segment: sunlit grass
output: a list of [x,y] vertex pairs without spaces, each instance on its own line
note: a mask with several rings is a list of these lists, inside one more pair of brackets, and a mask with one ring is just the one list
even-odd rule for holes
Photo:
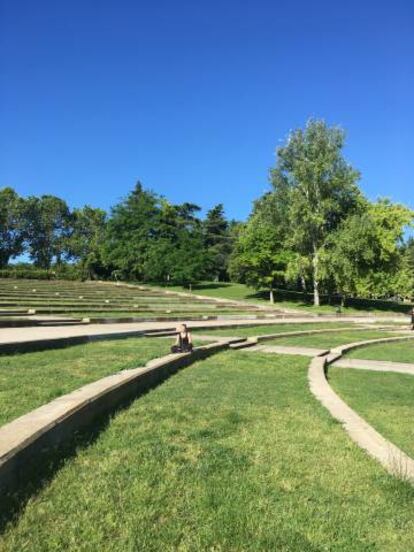
[[346,369],[331,367],[329,371],[329,379],[334,388],[345,401],[377,429],[382,434],[414,458],[414,376],[396,373],[387,373],[353,369]]
[[318,323],[311,322],[307,323],[286,323],[251,326],[246,326],[223,328],[217,329],[213,328],[197,329],[193,329],[194,333],[210,334],[213,336],[236,336],[245,337],[287,332],[319,330],[320,329],[348,328],[353,326],[353,322],[346,322],[342,323],[336,322],[330,322]]
[[408,339],[392,343],[371,345],[353,350],[346,354],[348,358],[356,358],[369,360],[392,361],[397,362],[414,363],[414,339]]
[[172,340],[144,338],[130,338],[116,341],[102,341],[55,350],[0,356],[0,426],[5,423],[55,398],[93,381],[124,369],[142,366],[149,360],[168,353]]
[[266,341],[266,345],[274,345],[298,347],[310,347],[328,349],[354,342],[387,337],[396,337],[395,333],[388,332],[377,330],[360,330],[341,331],[317,334],[276,338],[272,340]]
[[380,466],[352,443],[343,430],[311,396],[307,381],[307,359],[301,358],[227,352],[198,363],[182,371],[161,386],[139,399],[128,409],[115,416],[107,430],[92,444],[66,463],[52,482],[30,501],[16,524],[9,526],[0,542],[2,552],[75,551],[174,551],[178,550],[243,551],[347,551],[377,550],[394,552],[411,551],[414,531],[414,489],[386,474]]

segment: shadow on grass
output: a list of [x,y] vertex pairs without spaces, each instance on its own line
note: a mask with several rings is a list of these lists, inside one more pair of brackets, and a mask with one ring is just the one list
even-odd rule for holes
[[[395,301],[389,300],[354,298],[348,298],[346,301],[346,306],[358,310],[365,311],[369,311],[382,310],[380,311],[408,314],[412,307],[410,303],[400,303]],[[291,290],[281,290],[279,289],[275,291],[275,302],[282,301],[287,301],[296,303],[298,307],[311,307],[313,304],[313,295],[310,293],[299,292]],[[337,295],[321,295],[321,306],[339,307],[341,303],[341,297]],[[263,290],[245,296],[246,298],[253,299],[268,300],[269,292]]]
[[[0,506],[0,533],[3,533],[7,526],[11,523],[15,522],[30,498],[38,494],[51,481],[54,476],[65,464],[69,460],[76,455],[78,450],[86,447],[90,445],[97,439],[99,435],[109,424],[111,417],[110,415],[106,415],[87,430],[80,431],[74,434],[71,440],[61,445],[53,447],[49,447],[43,451],[35,465],[28,465],[24,471],[24,475],[19,478],[19,484],[18,489],[13,492],[6,493],[1,499]],[[118,409],[125,408],[127,404]]]
[[0,505],[0,534],[4,532],[8,525],[15,523],[29,500],[43,490],[51,481],[57,472],[72,458],[76,457],[78,451],[87,447],[94,443],[108,426],[115,415],[126,409],[137,399],[162,384],[165,380],[174,375],[175,371],[167,375],[163,375],[157,382],[150,382],[134,393],[125,398],[119,400],[116,405],[107,413],[98,415],[82,429],[75,431],[62,443],[55,445],[44,446],[36,457],[36,462],[23,462],[23,466],[19,470],[18,486],[12,491],[6,492],[1,496]]
[[[346,298],[346,307],[366,312],[373,311],[382,311],[386,312],[408,314],[413,307],[411,303],[402,303],[394,300],[353,298]],[[299,291],[284,289],[274,289],[275,306],[277,307],[277,302],[289,302],[294,303],[294,307],[313,307],[313,294],[308,292]],[[235,285],[230,282],[201,282],[192,284],[191,291],[196,292],[206,290],[223,290],[230,289]],[[269,290],[249,291],[247,286],[246,293],[238,297],[227,297],[241,300],[245,299],[269,302]],[[341,296],[337,294],[320,294],[321,307],[326,306],[334,308],[341,306]],[[156,284],[168,289],[164,282]],[[184,291],[188,292],[191,290],[187,287]],[[226,297],[223,293],[222,297]]]

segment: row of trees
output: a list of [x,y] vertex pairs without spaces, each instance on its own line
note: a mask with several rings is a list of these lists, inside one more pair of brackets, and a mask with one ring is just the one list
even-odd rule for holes
[[320,305],[320,292],[341,294],[343,303],[348,296],[377,297],[397,296],[412,299],[414,288],[414,240],[404,241],[405,230],[413,223],[414,213],[405,206],[382,200],[372,203],[362,193],[358,186],[360,174],[346,162],[343,156],[344,132],[337,127],[328,127],[324,121],[310,120],[305,128],[292,132],[285,145],[277,150],[277,166],[270,172],[271,190],[256,202],[249,220],[241,229],[230,261],[230,272],[233,279],[245,282],[257,288],[268,287],[272,301],[274,288],[290,285],[298,286],[305,291],[312,290],[315,305]]
[[221,203],[211,209],[203,220],[199,217],[200,207],[190,203],[175,205],[147,190],[138,182],[133,191],[107,214],[102,209],[86,206],[80,209],[70,210],[65,201],[55,196],[21,198],[11,187],[0,190],[0,268],[7,267],[10,261],[24,254],[29,256],[35,267],[43,269],[58,268],[67,263],[76,264],[82,278],[107,277],[177,283],[188,283],[203,278],[217,280],[227,279],[229,259],[232,248],[235,224],[227,220]]
[[176,205],[137,184],[132,192],[107,214],[103,210],[87,206],[72,211],[62,199],[52,196],[20,198],[12,188],[0,189],[0,268],[25,252],[36,267],[47,269],[67,263],[75,264],[83,278],[105,277],[186,284],[200,280],[232,280],[248,284],[258,289],[268,288],[272,301],[275,288],[290,288],[312,292],[315,305],[319,305],[321,294],[340,294],[344,302],[348,296],[413,298],[414,289],[414,240],[404,240],[407,227],[413,224],[413,212],[405,206],[382,200],[370,202],[357,186],[361,175],[343,159],[344,132],[319,120],[310,120],[305,128],[292,132],[283,146],[278,149],[276,166],[270,171],[271,189],[255,202],[252,213],[245,224],[227,221],[221,203],[209,211],[204,219],[200,219],[200,207],[191,203]]

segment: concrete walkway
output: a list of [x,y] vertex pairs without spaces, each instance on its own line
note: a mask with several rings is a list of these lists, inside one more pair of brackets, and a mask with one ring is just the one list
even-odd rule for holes
[[[173,330],[181,322],[173,321],[162,321],[160,322],[147,322],[96,324],[83,324],[72,326],[7,328],[0,328],[0,344],[14,344],[52,339],[67,338],[79,336],[105,336],[130,333],[132,335],[151,330]],[[351,317],[325,317],[321,318],[310,316],[293,317],[283,318],[243,319],[192,321],[182,320],[191,328],[223,328],[239,326],[278,325],[278,324],[331,322],[352,322],[361,323],[371,318],[364,319]]]
[[333,363],[332,366],[343,368],[350,368],[386,372],[393,372],[414,375],[414,364],[386,361],[354,359],[343,358]]

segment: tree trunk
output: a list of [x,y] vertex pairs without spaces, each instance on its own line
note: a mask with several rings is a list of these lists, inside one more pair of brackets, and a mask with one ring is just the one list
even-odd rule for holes
[[314,306],[319,306],[320,304],[319,285],[319,261],[317,248],[315,243],[313,247],[314,252],[312,261],[313,267],[313,276],[314,298]]
[[303,292],[305,292],[305,294],[307,290],[306,285],[306,281],[304,276],[302,275],[301,274],[300,279]]
[[271,304],[274,304],[274,291],[272,287],[269,292],[269,299]]

